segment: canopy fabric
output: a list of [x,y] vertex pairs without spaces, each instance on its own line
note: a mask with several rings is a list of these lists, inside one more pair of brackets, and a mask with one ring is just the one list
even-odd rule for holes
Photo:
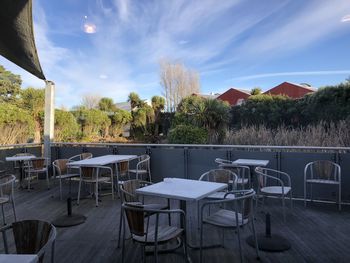
[[9,60],[41,79],[45,80],[45,77],[41,68],[36,48],[34,39],[32,15],[32,0],[0,0],[0,54]]

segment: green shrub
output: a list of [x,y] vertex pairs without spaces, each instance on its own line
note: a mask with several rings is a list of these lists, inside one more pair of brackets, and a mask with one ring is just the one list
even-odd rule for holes
[[75,118],[71,112],[69,112],[61,110],[55,110],[55,125],[54,123],[55,132],[54,130],[55,141],[61,141],[65,142],[70,141],[76,141],[78,137],[79,131],[79,126]]
[[34,131],[34,121],[31,115],[25,110],[21,109],[16,106],[9,103],[0,103],[0,144],[7,144],[26,143],[31,136],[33,139]]
[[187,125],[179,125],[173,129],[170,130],[168,138],[169,142],[169,143],[178,144],[206,144],[207,142],[208,133],[205,129],[193,126]]

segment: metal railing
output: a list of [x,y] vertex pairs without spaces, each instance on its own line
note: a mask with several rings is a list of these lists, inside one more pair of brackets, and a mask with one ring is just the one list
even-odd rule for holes
[[[160,181],[165,177],[174,177],[192,179],[197,180],[201,174],[210,169],[216,168],[215,158],[222,158],[232,160],[240,158],[251,159],[260,159],[269,160],[269,168],[280,170],[286,172],[291,175],[293,192],[294,197],[299,198],[303,197],[303,174],[305,165],[309,162],[316,160],[330,160],[340,164],[342,171],[342,200],[350,201],[350,154],[350,148],[346,147],[308,147],[292,146],[226,145],[156,144],[132,144],[110,143],[62,143],[56,142],[51,144],[51,159],[68,158],[74,155],[84,152],[91,152],[94,156],[98,156],[108,154],[134,154],[138,155],[146,153],[151,156],[151,163],[152,179],[155,181]],[[28,144],[22,145],[6,146],[6,149],[0,147],[0,153],[1,159],[12,154],[19,150],[31,152],[40,150],[42,145]],[[336,189],[329,186],[314,187],[314,197],[319,199],[330,200],[335,200]],[[133,166],[134,162],[129,165]]]

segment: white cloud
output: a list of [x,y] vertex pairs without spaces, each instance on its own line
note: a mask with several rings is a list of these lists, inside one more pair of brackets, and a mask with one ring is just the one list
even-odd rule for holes
[[280,72],[268,73],[252,75],[238,77],[236,78],[231,79],[233,80],[246,80],[257,79],[274,77],[283,76],[301,76],[320,75],[335,75],[350,74],[350,69],[348,70],[342,70],[322,71],[309,71],[289,72]]

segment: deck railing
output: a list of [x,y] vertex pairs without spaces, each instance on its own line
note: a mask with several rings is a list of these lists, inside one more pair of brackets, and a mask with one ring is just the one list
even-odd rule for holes
[[[309,162],[316,160],[330,160],[340,164],[342,171],[342,199],[350,202],[350,148],[344,147],[316,147],[284,146],[230,145],[194,145],[172,144],[129,144],[107,143],[51,143],[51,159],[68,158],[82,152],[91,152],[95,156],[110,154],[135,154],[137,155],[146,153],[151,156],[151,163],[152,179],[155,181],[160,181],[165,177],[173,177],[193,179],[198,179],[203,172],[217,167],[214,161],[217,158],[223,158],[233,160],[240,158],[251,159],[262,159],[269,160],[268,167],[286,172],[292,177],[293,196],[297,198],[303,198],[303,174],[305,165]],[[16,145],[0,147],[0,158],[3,159],[18,152],[25,151],[40,155],[42,147],[40,144],[25,144],[21,145]],[[326,200],[335,200],[336,188],[329,186],[314,187],[314,195],[315,199]]]

